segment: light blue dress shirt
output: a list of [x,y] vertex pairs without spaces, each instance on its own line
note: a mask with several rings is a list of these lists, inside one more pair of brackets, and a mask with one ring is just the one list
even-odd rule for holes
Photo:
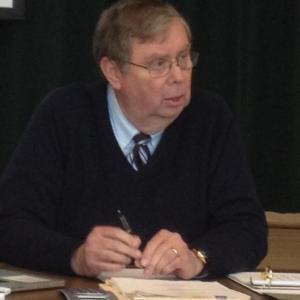
[[[109,114],[110,120],[114,134],[119,145],[122,151],[131,164],[130,158],[130,154],[132,151],[134,146],[134,142],[132,138],[136,135],[139,131],[125,116],[120,107],[118,101],[114,92],[111,86],[109,84],[107,91],[108,110]],[[151,135],[151,141],[147,145],[152,156],[162,136],[163,131],[159,132]]]

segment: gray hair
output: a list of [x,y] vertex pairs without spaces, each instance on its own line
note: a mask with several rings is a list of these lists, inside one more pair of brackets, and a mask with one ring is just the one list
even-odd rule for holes
[[182,21],[187,33],[188,38],[191,42],[191,31],[189,26],[183,16],[169,3],[159,0],[122,0],[117,2],[107,9],[103,11],[97,23],[93,39],[93,55],[97,65],[102,57],[106,56],[115,61],[121,65],[130,59],[132,40],[136,38],[142,41],[148,41],[153,39],[159,34],[166,32],[171,22],[176,18]]

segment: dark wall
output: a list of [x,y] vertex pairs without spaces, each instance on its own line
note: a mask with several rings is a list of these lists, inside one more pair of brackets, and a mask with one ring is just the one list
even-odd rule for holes
[[[195,71],[195,84],[199,84],[204,88],[211,89],[224,96],[232,109],[240,125],[250,163],[256,180],[259,194],[265,209],[288,211],[300,211],[300,84],[300,0],[195,0],[185,1],[170,1],[186,16],[191,25],[194,36],[194,47],[201,52],[200,64]],[[34,109],[45,95],[53,88],[75,81],[87,81],[99,78],[91,54],[91,36],[100,11],[115,1],[95,0],[25,0],[26,10],[25,20],[19,21],[0,20],[0,174],[5,167]]]

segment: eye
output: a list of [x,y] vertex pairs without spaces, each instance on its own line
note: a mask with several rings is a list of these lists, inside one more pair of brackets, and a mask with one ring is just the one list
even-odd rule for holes
[[190,58],[190,52],[183,52],[185,53],[181,53],[178,57],[178,59],[182,61],[187,60]]
[[182,58],[187,58],[189,55],[189,53],[187,52],[183,53],[179,56]]
[[150,62],[149,67],[149,68],[156,69],[160,69],[164,68],[168,65],[168,61],[166,59],[162,58],[158,58]]

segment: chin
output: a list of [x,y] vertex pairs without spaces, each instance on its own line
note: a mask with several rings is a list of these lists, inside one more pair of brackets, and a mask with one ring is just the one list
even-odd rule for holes
[[168,109],[164,111],[162,115],[166,118],[168,118],[173,121],[174,120],[179,116],[187,105],[182,106],[175,108],[177,109],[172,108],[174,109]]

